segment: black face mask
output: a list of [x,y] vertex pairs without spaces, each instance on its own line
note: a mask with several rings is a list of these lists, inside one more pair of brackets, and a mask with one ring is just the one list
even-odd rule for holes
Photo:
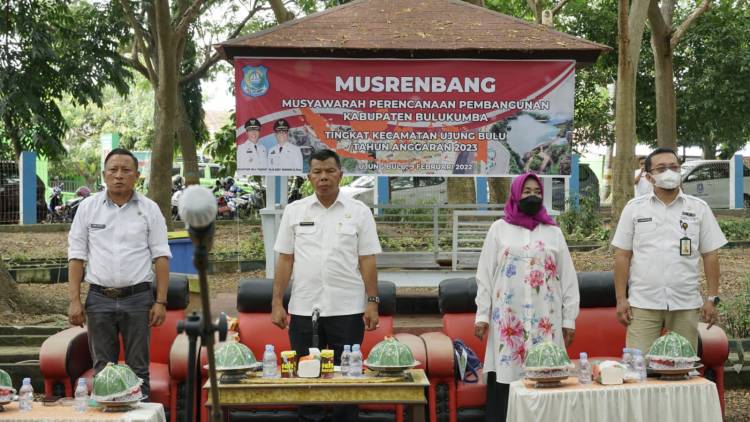
[[541,197],[535,195],[531,195],[527,197],[520,200],[518,206],[519,210],[523,213],[530,216],[534,216],[538,213],[542,206],[543,201]]

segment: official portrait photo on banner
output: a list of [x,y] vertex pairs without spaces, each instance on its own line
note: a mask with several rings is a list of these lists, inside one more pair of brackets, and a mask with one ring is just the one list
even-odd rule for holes
[[310,154],[323,149],[335,150],[341,158],[346,175],[478,176],[516,175],[529,171],[542,175],[569,175],[574,106],[575,62],[568,60],[450,60],[235,58],[237,172],[239,176],[264,175],[302,175],[307,174]]

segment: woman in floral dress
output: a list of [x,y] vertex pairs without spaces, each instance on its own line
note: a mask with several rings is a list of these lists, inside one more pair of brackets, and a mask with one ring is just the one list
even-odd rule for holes
[[510,196],[505,205],[503,218],[493,223],[485,239],[478,265],[476,278],[478,286],[476,301],[475,335],[481,339],[488,334],[484,365],[484,374],[487,385],[486,421],[506,421],[509,384],[522,377],[522,368],[528,349],[539,342],[552,341],[565,347],[572,342],[575,330],[575,320],[579,311],[579,294],[576,274],[571,257],[561,230],[548,215],[542,203],[542,186],[538,177],[530,172],[517,177],[512,183]]

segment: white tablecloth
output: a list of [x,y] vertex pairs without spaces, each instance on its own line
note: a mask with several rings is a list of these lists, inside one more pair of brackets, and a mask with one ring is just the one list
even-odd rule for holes
[[613,386],[603,386],[599,384],[580,385],[575,378],[569,378],[558,388],[535,388],[533,383],[525,381],[515,381],[510,386],[508,415],[507,422],[557,421],[589,422],[721,422],[722,418],[718,394],[715,384],[703,378],[694,378],[682,381],[666,381],[650,380],[645,383],[631,383]]
[[4,422],[9,421],[27,422],[31,421],[42,422],[68,422],[72,421],[83,422],[113,421],[118,422],[166,422],[165,413],[163,407],[160,403],[140,403],[137,408],[126,412],[115,413],[111,412],[106,413],[97,408],[90,408],[84,413],[76,413],[71,406],[44,406],[39,402],[35,402],[31,412],[19,412],[17,401],[3,407],[4,411],[0,412],[0,421]]

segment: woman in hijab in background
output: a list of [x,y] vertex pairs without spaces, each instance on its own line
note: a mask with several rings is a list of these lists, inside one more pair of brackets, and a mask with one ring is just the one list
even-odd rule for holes
[[505,205],[504,218],[493,223],[487,235],[481,252],[476,275],[477,284],[475,334],[480,340],[488,334],[483,371],[487,385],[486,421],[505,421],[508,403],[509,384],[521,378],[523,365],[528,349],[539,342],[550,341],[566,347],[573,341],[575,321],[579,311],[579,295],[577,277],[570,254],[561,230],[549,216],[542,204],[543,193],[541,181],[535,174],[526,173],[517,177],[512,183],[510,196]]

